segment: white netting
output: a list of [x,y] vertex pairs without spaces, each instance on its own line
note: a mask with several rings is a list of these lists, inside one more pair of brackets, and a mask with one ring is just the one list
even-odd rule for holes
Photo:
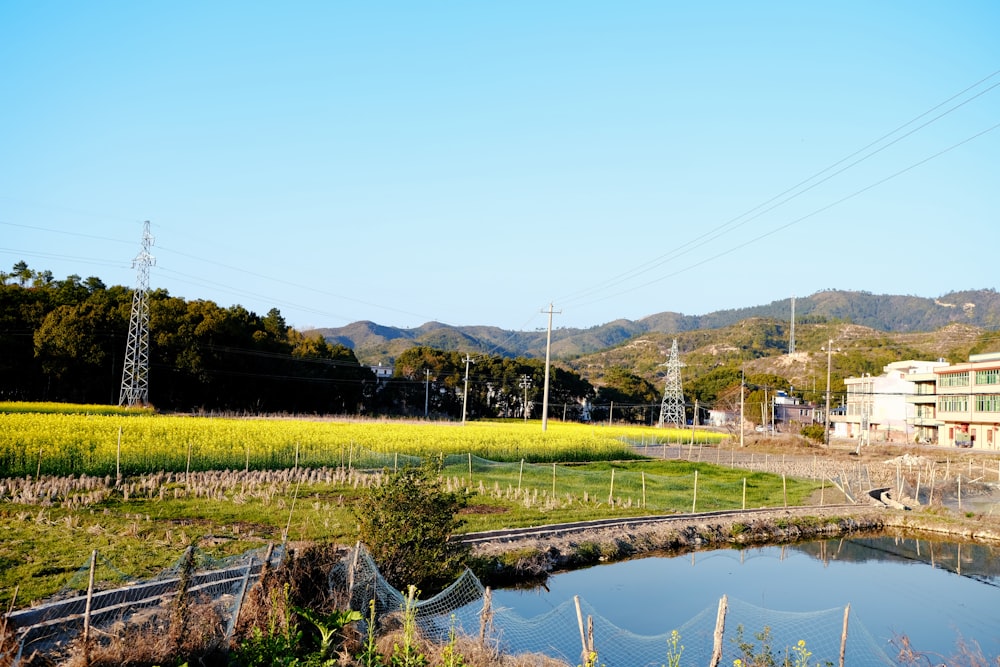
[[81,567],[64,588],[47,603],[10,614],[8,620],[16,632],[18,647],[13,661],[15,665],[36,655],[58,656],[78,638],[87,623],[92,638],[97,641],[108,641],[121,636],[128,629],[143,626],[162,632],[169,624],[183,619],[176,615],[178,593],[184,591],[188,604],[200,606],[199,613],[211,615],[220,624],[223,642],[231,636],[244,595],[259,580],[265,559],[270,557],[270,567],[280,563],[284,550],[280,547],[270,552],[260,549],[224,559],[214,559],[196,549],[152,579],[120,585],[126,577],[103,558],[95,559],[94,580],[99,583],[88,597],[91,566]]
[[[583,644],[575,601],[567,600],[546,614],[526,619],[507,608],[492,608],[486,590],[471,572],[465,571],[453,585],[435,597],[414,604],[417,627],[430,639],[445,641],[451,628],[469,637],[479,639],[506,654],[541,654],[580,665]],[[748,656],[739,643],[756,656],[769,650],[781,665],[787,651],[801,642],[812,654],[809,664],[838,664],[845,610],[841,608],[810,612],[789,612],[766,609],[730,599],[724,625],[723,664],[730,665],[738,658],[746,660]],[[673,629],[678,632],[683,649],[682,664],[710,664],[718,607],[708,608],[677,628],[664,628],[664,633],[645,637],[616,626],[582,599],[579,613],[593,623],[594,647],[602,665],[636,667],[666,665],[668,644]],[[387,583],[363,546],[351,552],[330,574],[331,588],[350,591],[352,608],[365,612],[374,598],[377,618],[403,610],[406,596]],[[854,614],[850,615],[844,660],[853,667],[879,666],[896,664]]]

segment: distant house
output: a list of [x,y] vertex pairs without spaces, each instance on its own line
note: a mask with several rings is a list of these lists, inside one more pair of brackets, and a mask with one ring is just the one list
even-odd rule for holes
[[393,376],[394,370],[394,366],[384,366],[381,362],[377,365],[370,365],[369,368],[375,375],[378,382],[380,383],[387,380]]
[[773,412],[775,422],[784,425],[786,431],[793,430],[797,432],[796,427],[800,429],[801,427],[812,423],[815,419],[815,406],[789,394],[784,391],[777,391],[773,400]]

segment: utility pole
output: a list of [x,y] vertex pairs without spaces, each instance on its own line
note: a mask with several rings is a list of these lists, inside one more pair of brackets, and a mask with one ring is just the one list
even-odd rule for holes
[[528,418],[528,405],[527,392],[531,385],[532,384],[530,376],[522,374],[519,385],[523,390],[523,407],[524,421],[526,422]]
[[540,311],[548,314],[548,320],[546,344],[545,364],[543,397],[542,418],[542,430],[544,433],[547,429],[548,411],[550,381],[550,358],[551,340],[552,322],[553,314],[561,314],[562,311],[554,311],[552,302],[547,310]]
[[429,378],[431,373],[429,369],[424,369],[425,379],[425,409],[424,414],[426,420],[429,415]]
[[831,398],[831,376],[832,354],[832,339],[829,339],[826,349],[828,360],[827,372],[826,391],[825,428],[825,445],[829,448],[830,441],[829,428],[830,420]]
[[790,326],[789,349],[788,348],[789,354],[794,354],[796,350],[795,347],[795,298],[794,294],[791,298],[791,321]]
[[148,252],[154,241],[148,220],[144,224],[141,250],[134,260],[132,265],[137,271],[137,283],[133,298],[126,351],[120,393],[119,406],[131,407],[148,404],[148,384],[150,335],[149,331],[150,319],[150,310],[147,292],[149,287],[149,270],[151,265],[155,264],[155,258]]
[[745,373],[741,368],[740,402],[740,419],[739,423],[740,433],[740,447],[742,448],[745,446],[744,441],[744,399],[745,377]]
[[468,396],[469,376],[469,364],[476,362],[467,353],[464,359],[465,367],[465,377],[463,401],[462,420],[463,427],[465,425],[466,421],[467,400]]

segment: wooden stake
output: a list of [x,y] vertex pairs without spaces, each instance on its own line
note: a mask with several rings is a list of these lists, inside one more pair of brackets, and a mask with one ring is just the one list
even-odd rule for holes
[[845,607],[843,625],[839,657],[839,667],[844,667],[845,663],[845,659],[846,645],[848,633],[848,624],[850,608],[850,603]]
[[615,471],[613,467],[611,470],[610,488],[609,495],[609,506],[613,506],[614,475]]
[[787,487],[786,476],[783,472],[782,476],[783,486],[783,491],[784,507],[788,508],[787,507]]
[[492,601],[492,590],[490,586],[485,588],[483,602],[483,607],[480,613],[480,629],[479,638],[481,646],[485,646],[488,637],[492,631],[492,617],[493,619],[491,599]]
[[524,458],[522,458],[520,464],[519,476],[518,481],[518,492],[520,492],[522,483],[523,473],[524,462]]
[[643,508],[646,508],[646,490],[645,475],[644,471],[641,472],[642,488],[642,504]]
[[710,667],[718,667],[722,658],[723,648],[723,640],[728,601],[726,595],[723,595],[719,603],[716,623],[713,640],[713,650],[710,663]]
[[555,498],[556,490],[556,464],[557,463],[553,462],[552,477],[552,492],[553,498]]

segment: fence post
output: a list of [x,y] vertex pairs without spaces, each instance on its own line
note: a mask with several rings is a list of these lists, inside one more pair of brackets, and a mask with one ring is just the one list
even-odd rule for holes
[[83,635],[84,657],[85,665],[89,665],[89,652],[90,626],[95,579],[95,575],[97,555],[97,550],[93,549],[91,556],[89,571],[88,585],[83,624]]
[[251,555],[245,574],[242,581],[240,592],[237,598],[234,611],[226,633],[226,637],[227,643],[232,637],[232,635],[238,623],[239,618],[249,585],[249,582],[255,561],[255,556]]
[[350,568],[348,572],[347,591],[347,598],[349,606],[353,604],[353,592],[355,581],[355,575],[361,548],[361,542],[357,540],[355,547],[353,556],[351,562]]
[[492,620],[493,616],[492,609],[492,591],[491,587],[486,587],[484,594],[484,600],[483,607],[480,613],[480,633],[479,635],[480,643],[484,648],[488,637],[492,632]]
[[713,643],[713,650],[710,665],[710,667],[717,667],[721,661],[723,650],[723,640],[728,601],[726,595],[723,595],[719,603],[717,618],[714,634]]
[[843,625],[839,657],[839,667],[844,667],[845,663],[845,658],[846,646],[848,631],[848,623],[850,608],[849,602],[845,608],[844,614]]
[[585,665],[589,664],[588,648],[579,596],[575,594],[574,598],[582,649],[581,654],[582,664]]
[[692,507],[692,513],[696,512],[697,488],[698,476],[698,472],[699,471],[695,470],[694,475],[694,485]]

